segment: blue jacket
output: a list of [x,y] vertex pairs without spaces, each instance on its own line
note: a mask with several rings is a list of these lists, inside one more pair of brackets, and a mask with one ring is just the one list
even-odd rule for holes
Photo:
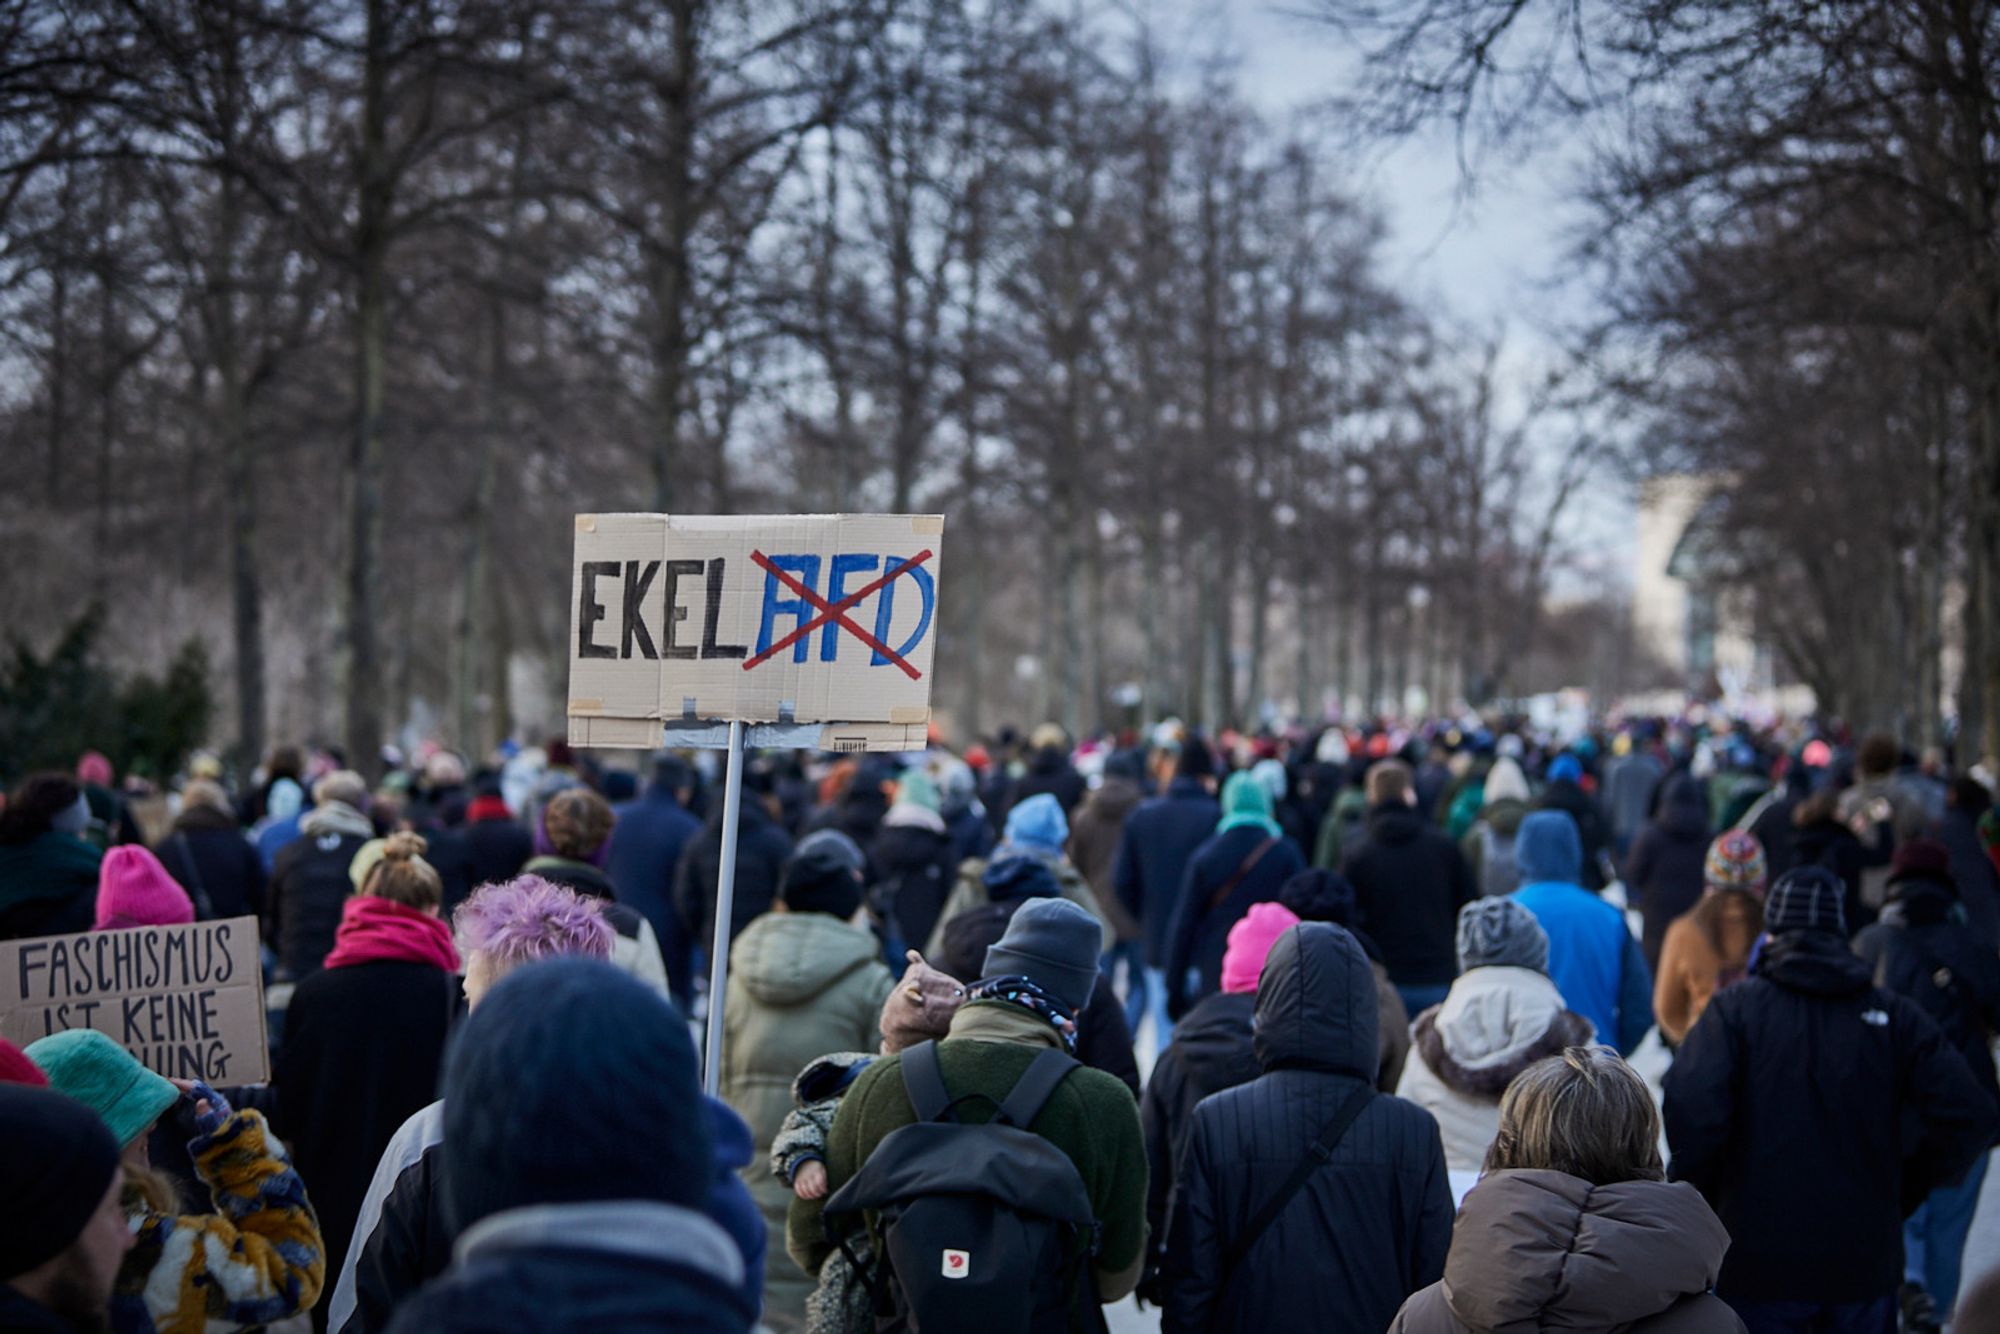
[[672,791],[655,783],[638,800],[619,806],[604,869],[615,887],[618,900],[637,911],[654,927],[675,998],[685,1008],[689,999],[691,946],[672,901],[675,873],[687,841],[702,828],[700,822],[680,805]]
[[660,1202],[614,1201],[540,1206],[503,1212],[483,1220],[460,1237],[454,1266],[399,1308],[389,1329],[406,1334],[450,1334],[531,1328],[622,1332],[669,1329],[690,1334],[747,1334],[756,1317],[743,1298],[744,1272],[741,1253],[722,1229],[702,1214]]
[[1581,840],[1574,822],[1564,811],[1534,811],[1524,820],[1516,836],[1516,858],[1526,882],[1512,897],[1533,913],[1549,938],[1549,972],[1569,1008],[1593,1022],[1599,1040],[1629,1056],[1652,1026],[1652,981],[1640,949],[1621,912],[1576,882],[1582,866]]
[[1142,802],[1126,820],[1114,865],[1114,888],[1121,902],[1141,923],[1147,964],[1158,969],[1166,965],[1169,932],[1189,863],[1198,847],[1212,835],[1221,817],[1220,805],[1197,778],[1176,778],[1163,796]]

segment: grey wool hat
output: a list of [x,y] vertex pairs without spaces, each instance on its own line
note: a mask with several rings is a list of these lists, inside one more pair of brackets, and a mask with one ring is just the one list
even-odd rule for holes
[[1018,975],[1031,979],[1075,1014],[1089,1002],[1097,977],[1102,928],[1093,914],[1072,901],[1058,898],[1036,898],[1024,903],[1013,915],[1001,939],[987,950],[983,975],[988,978]]
[[1461,970],[1490,966],[1514,966],[1547,973],[1549,956],[1549,938],[1531,912],[1509,898],[1481,898],[1466,905],[1459,913],[1456,944]]

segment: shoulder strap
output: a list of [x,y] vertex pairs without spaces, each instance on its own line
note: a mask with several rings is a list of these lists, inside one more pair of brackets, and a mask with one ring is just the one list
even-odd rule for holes
[[1020,1129],[1027,1129],[1059,1084],[1080,1063],[1062,1051],[1051,1048],[1040,1052],[1018,1080],[999,1107],[997,1119]]
[[190,897],[196,909],[196,915],[199,920],[211,920],[216,915],[194,855],[191,843],[184,831],[177,831],[174,836],[174,844],[189,872],[191,893]]
[[1242,883],[1277,842],[1276,838],[1266,837],[1246,858],[1229,878],[1221,884],[1213,894],[1207,906],[1208,913],[1217,910]]
[[928,1122],[945,1118],[951,1106],[951,1101],[943,1079],[935,1041],[928,1040],[904,1051],[901,1056],[900,1065],[906,1091],[919,1121]]
[[1224,1274],[1236,1269],[1256,1242],[1289,1204],[1317,1168],[1328,1161],[1334,1149],[1354,1122],[1375,1096],[1375,1090],[1364,1082],[1348,1097],[1307,1148],[1289,1178],[1266,1201],[1242,1232],[1229,1246],[1224,1259]]

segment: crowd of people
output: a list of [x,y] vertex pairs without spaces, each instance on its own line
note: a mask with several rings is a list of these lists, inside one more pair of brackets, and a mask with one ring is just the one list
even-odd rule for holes
[[[1965,1246],[2000,1123],[2000,824],[1988,772],[1833,728],[1644,719],[1561,739],[1503,719],[1209,736],[1175,723],[1079,743],[1055,726],[902,756],[765,753],[746,764],[724,994],[706,993],[724,832],[712,757],[659,753],[641,772],[561,745],[507,750],[477,769],[449,750],[384,755],[373,783],[329,752],[284,747],[239,782],[202,755],[170,795],[119,787],[102,755],[18,782],[0,809],[0,940],[256,917],[269,1005],[270,1082],[226,1088],[162,1078],[105,1033],[77,1028],[0,1050],[0,1113],[15,1220],[0,1230],[0,1329],[214,1331],[294,1322],[344,1332],[512,1328],[1037,1331],[1103,1329],[1103,1307],[1136,1294],[1168,1330],[1891,1332],[2000,1327],[2000,1275],[1964,1274]],[[699,1051],[700,1018],[721,1006],[721,1051]]]

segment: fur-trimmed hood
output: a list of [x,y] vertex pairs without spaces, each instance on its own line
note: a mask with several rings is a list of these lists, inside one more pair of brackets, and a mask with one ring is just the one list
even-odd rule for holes
[[1529,969],[1503,966],[1475,968],[1459,977],[1444,1002],[1421,1013],[1413,1027],[1413,1049],[1445,1085],[1458,1093],[1496,1101],[1511,1081],[1528,1066],[1569,1046],[1591,1043],[1596,1032],[1588,1019],[1565,1008],[1559,991],[1546,975]]

